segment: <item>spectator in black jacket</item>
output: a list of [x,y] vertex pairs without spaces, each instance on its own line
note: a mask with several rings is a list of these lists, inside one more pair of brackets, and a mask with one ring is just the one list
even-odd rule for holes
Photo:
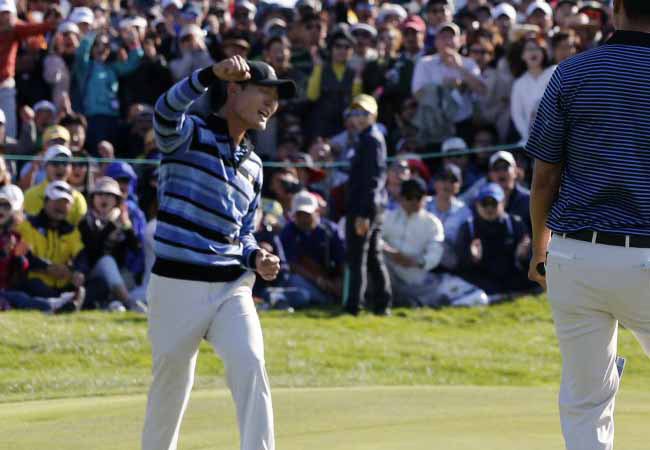
[[479,192],[473,216],[467,219],[461,227],[457,243],[457,253],[459,260],[458,270],[460,275],[469,282],[484,290],[488,295],[499,294],[528,289],[531,285],[527,278],[527,271],[530,246],[530,239],[527,229],[520,218],[505,212],[505,195],[501,187],[495,183],[487,183]]
[[91,208],[79,225],[79,228],[91,271],[89,277],[102,279],[109,287],[112,295],[122,306],[115,304],[109,307],[113,310],[120,310],[126,308],[140,312],[146,312],[146,306],[138,300],[130,298],[128,289],[120,270],[125,264],[127,251],[137,249],[140,245],[133,228],[118,182],[109,177],[103,177],[97,180],[91,192],[90,200]]
[[350,314],[357,315],[364,304],[367,285],[371,285],[374,291],[373,300],[373,313],[380,315],[389,314],[392,294],[389,277],[383,258],[381,247],[381,231],[383,210],[386,203],[386,146],[384,137],[375,125],[378,109],[375,98],[365,94],[355,97],[350,108],[350,113],[354,128],[359,135],[350,163],[350,174],[347,192],[346,242],[347,246],[347,258],[350,274],[349,291],[345,308]]

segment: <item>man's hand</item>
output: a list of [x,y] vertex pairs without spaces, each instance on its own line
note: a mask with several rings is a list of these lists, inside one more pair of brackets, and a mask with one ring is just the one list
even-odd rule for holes
[[250,69],[245,59],[240,56],[234,56],[213,65],[212,69],[215,75],[220,79],[224,81],[229,81],[236,82],[245,81],[251,78]]
[[409,256],[403,254],[399,252],[393,254],[391,254],[390,257],[395,263],[403,267],[409,268],[418,266],[418,262],[413,258]]
[[23,124],[25,124],[33,122],[35,118],[35,113],[31,107],[26,105],[24,105],[19,111],[19,116]]
[[264,249],[260,249],[257,254],[256,257],[255,265],[257,273],[266,281],[271,281],[275,279],[280,269],[280,262],[279,258],[271,253]]
[[85,281],[85,277],[83,273],[79,272],[74,272],[72,275],[72,284],[77,288],[81,287],[84,285]]
[[473,260],[473,261],[477,263],[481,261],[483,254],[482,244],[480,240],[481,239],[476,238],[471,242],[470,247],[470,253]]
[[517,246],[516,251],[516,256],[518,260],[523,260],[527,259],[530,251],[531,241],[530,237],[526,234],[521,240]]
[[357,217],[354,224],[356,234],[361,237],[365,236],[369,230],[370,226],[370,222],[369,218]]
[[458,69],[463,69],[463,61],[461,55],[453,49],[449,48],[441,53],[440,57],[443,63],[447,66],[451,68]]
[[68,267],[62,264],[51,264],[46,268],[46,273],[51,276],[58,279],[66,280],[70,279],[71,275],[72,275]]
[[545,264],[546,258],[545,254],[541,255],[534,253],[529,264],[528,278],[532,281],[537,283],[545,290],[547,290],[546,275]]

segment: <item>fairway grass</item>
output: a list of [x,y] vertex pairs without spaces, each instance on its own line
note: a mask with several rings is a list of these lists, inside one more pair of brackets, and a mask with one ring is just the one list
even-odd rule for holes
[[[554,389],[540,387],[371,387],[274,389],[278,450],[562,450],[562,443]],[[96,397],[0,404],[0,450],[131,450],[139,448],[139,438],[145,407],[145,395]],[[193,392],[181,432],[180,450],[235,450],[238,440],[234,409],[228,393],[222,390]],[[624,385],[617,406],[617,448],[624,450],[648,450],[650,441],[650,393],[626,390]]]

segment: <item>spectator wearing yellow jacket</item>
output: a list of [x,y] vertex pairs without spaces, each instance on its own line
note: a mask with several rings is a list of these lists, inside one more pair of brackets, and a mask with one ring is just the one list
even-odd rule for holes
[[37,215],[29,216],[18,227],[19,232],[31,251],[30,268],[27,281],[20,288],[31,296],[47,297],[58,297],[62,292],[78,289],[83,287],[85,279],[83,272],[85,267],[83,247],[81,236],[77,228],[66,221],[73,204],[73,189],[64,181],[54,181],[48,185],[45,191],[45,200],[43,208]]
[[[44,161],[46,173],[46,180],[39,184],[27,190],[25,194],[24,210],[27,214],[37,216],[44,207],[47,189],[50,184],[57,181],[61,181],[66,182],[71,173],[71,164],[69,160],[72,156],[71,151],[66,147],[62,145],[54,145],[48,148],[44,156]],[[83,194],[73,189],[71,191],[72,200],[66,217],[66,221],[73,226],[76,226],[87,211],[87,204]]]

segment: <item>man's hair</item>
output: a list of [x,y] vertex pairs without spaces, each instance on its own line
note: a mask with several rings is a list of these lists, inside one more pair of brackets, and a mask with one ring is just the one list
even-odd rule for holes
[[289,46],[287,47],[291,47],[291,44],[288,38],[284,36],[272,36],[265,41],[264,46],[264,50],[268,51],[271,47],[272,45],[276,43],[280,43]]
[[79,125],[86,129],[88,128],[87,121],[85,117],[81,114],[74,112],[67,114],[59,121],[59,125],[66,127],[73,125]]
[[631,18],[635,18],[639,17],[643,20],[650,20],[650,1],[646,0],[622,0],[627,16]]

